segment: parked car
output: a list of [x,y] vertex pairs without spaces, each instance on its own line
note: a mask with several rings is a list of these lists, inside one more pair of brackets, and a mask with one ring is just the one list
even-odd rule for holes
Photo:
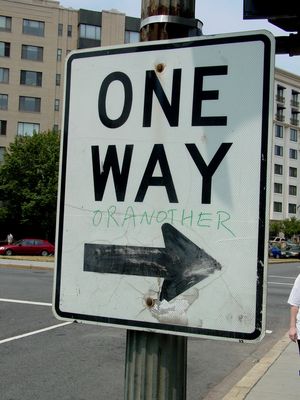
[[287,247],[286,252],[286,257],[290,258],[294,257],[295,258],[300,258],[300,246],[298,245],[294,245]]
[[272,245],[272,243],[280,243],[278,244],[283,243],[287,240],[283,237],[272,237],[272,239],[271,237],[269,241]]
[[270,252],[272,257],[277,258],[282,258],[286,257],[286,250],[284,249],[282,249],[276,246],[274,246],[272,247]]
[[0,245],[0,254],[9,256],[14,255],[38,255],[47,256],[54,253],[54,249],[55,251],[54,245],[47,241],[47,240],[31,238],[25,238],[27,239],[22,239],[12,244]]

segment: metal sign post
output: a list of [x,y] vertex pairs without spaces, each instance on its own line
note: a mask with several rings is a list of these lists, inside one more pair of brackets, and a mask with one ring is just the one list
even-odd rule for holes
[[156,399],[161,400],[182,400],[186,399],[186,379],[187,357],[187,338],[182,336],[170,335],[148,332],[127,330],[126,354],[125,385],[125,400],[137,400],[141,399],[148,400]]
[[[153,399],[164,400],[186,400],[187,341],[187,336],[166,335],[149,332],[128,330],[126,343],[125,400],[149,400]],[[202,26],[200,21],[195,20],[195,0],[180,0],[169,2],[168,6],[161,0],[152,1],[148,0],[142,0],[141,25],[141,40],[146,41],[177,38],[200,35]],[[148,301],[149,308],[153,306],[151,297]]]

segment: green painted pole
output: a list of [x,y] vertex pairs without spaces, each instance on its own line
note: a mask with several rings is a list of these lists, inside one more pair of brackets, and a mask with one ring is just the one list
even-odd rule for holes
[[125,382],[125,400],[186,400],[186,377],[187,355],[187,338],[182,336],[169,335],[139,331],[135,331],[127,330],[127,336]]

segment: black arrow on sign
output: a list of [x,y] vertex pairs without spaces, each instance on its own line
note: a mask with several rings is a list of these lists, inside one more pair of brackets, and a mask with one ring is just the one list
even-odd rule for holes
[[205,252],[177,230],[171,225],[166,223],[162,225],[162,232],[165,244],[165,248],[110,245],[90,244],[85,244],[84,249],[84,271],[102,273],[109,273],[123,275],[131,275],[155,277],[162,277],[164,280],[160,295],[160,300],[165,300],[169,301],[212,274],[217,270],[221,270],[222,267],[219,262]]

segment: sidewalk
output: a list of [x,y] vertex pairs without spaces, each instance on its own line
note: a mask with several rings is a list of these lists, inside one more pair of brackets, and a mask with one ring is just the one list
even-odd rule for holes
[[276,343],[273,347],[223,398],[223,400],[262,400],[298,400],[300,397],[300,358],[298,354],[298,346],[289,340],[287,333],[283,338]]

